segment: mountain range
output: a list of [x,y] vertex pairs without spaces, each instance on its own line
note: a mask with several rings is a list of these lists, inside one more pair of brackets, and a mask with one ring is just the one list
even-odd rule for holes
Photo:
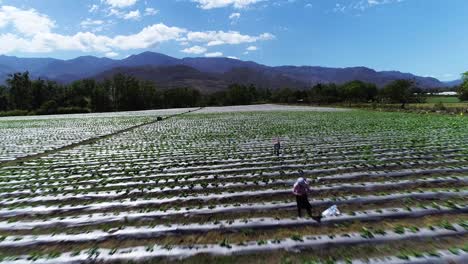
[[93,78],[99,80],[110,78],[117,73],[130,74],[140,79],[153,81],[160,87],[178,87],[182,86],[197,88],[204,92],[223,90],[231,83],[253,84],[257,87],[275,89],[283,87],[298,88],[305,88],[318,83],[335,83],[340,84],[348,81],[357,80],[374,83],[380,87],[396,79],[413,79],[421,88],[435,88],[456,85],[458,81],[444,83],[435,78],[429,77],[423,77],[397,71],[377,71],[364,67],[333,68],[314,66],[283,66],[271,67],[253,62],[221,57],[209,58],[205,57],[180,59],[153,52],[145,52],[119,60],[89,56],[84,56],[68,60],[64,60],[49,58],[22,58],[0,55],[0,80],[6,80],[9,73],[29,71],[32,78],[39,78],[53,80],[62,83],[68,83],[85,78]]

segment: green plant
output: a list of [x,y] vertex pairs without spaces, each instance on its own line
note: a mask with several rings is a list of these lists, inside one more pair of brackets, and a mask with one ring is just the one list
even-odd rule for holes
[[449,230],[456,231],[455,227],[450,223],[447,221],[445,220],[441,222],[439,226],[445,229]]
[[225,247],[231,249],[229,248],[233,248],[232,247],[227,239],[228,238],[224,238],[222,242],[220,244],[221,247]]
[[360,233],[361,237],[368,239],[374,238],[374,236],[372,232],[368,229],[366,227],[362,227]]
[[450,252],[455,255],[459,255],[459,253],[460,253],[458,248],[453,247],[448,249],[449,251]]
[[399,225],[394,228],[394,232],[398,234],[404,234],[405,232],[405,228],[403,226]]
[[408,255],[404,253],[401,253],[396,256],[399,258],[405,260],[409,260],[409,256]]
[[295,241],[299,241],[302,242],[303,240],[301,236],[296,234],[295,234],[291,236],[291,239]]

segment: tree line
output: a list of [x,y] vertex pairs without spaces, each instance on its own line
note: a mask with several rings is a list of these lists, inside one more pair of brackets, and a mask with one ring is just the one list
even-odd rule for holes
[[[300,103],[323,104],[346,103],[367,103],[371,102],[388,103],[398,103],[404,108],[406,103],[420,102],[423,91],[410,80],[396,80],[379,90],[374,84],[358,81],[352,81],[341,85],[333,84],[318,84],[308,89],[296,89],[286,88],[274,90],[256,88],[254,85],[231,84],[226,90],[204,94],[195,89],[187,87],[165,89],[149,81],[142,81],[128,75],[116,74],[111,79],[100,81],[89,79],[79,80],[67,85],[62,85],[57,82],[39,79],[31,80],[28,72],[10,74],[5,85],[0,87],[0,111],[4,112],[11,111],[21,114],[46,114],[121,111],[206,106],[240,105],[271,102],[276,103]],[[468,87],[468,73],[465,77],[465,84],[461,87]]]
[[461,101],[468,101],[468,72],[464,72],[466,73],[462,74],[462,83],[459,88],[458,91],[459,97]]
[[91,79],[87,79],[76,81],[68,85],[62,85],[57,82],[39,79],[31,80],[28,72],[9,75],[5,85],[0,87],[0,111],[28,112],[38,114],[71,113],[122,111],[185,107],[198,105],[202,96],[198,90],[189,88],[158,89],[153,82],[138,80],[132,76],[117,74],[110,80],[98,81]]

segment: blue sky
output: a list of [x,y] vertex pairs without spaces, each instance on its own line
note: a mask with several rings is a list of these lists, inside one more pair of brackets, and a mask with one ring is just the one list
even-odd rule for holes
[[425,76],[433,76],[442,80],[458,79],[460,73],[468,70],[468,1],[464,0],[157,0],[0,0],[0,54],[28,57],[50,57],[66,59],[84,55],[104,56],[118,59],[147,50],[164,53],[176,57],[211,56],[222,56],[250,60],[269,65],[314,65],[336,67],[365,66],[380,70],[398,70]]

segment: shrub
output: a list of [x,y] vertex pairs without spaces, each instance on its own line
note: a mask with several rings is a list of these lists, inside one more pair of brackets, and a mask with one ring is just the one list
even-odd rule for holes
[[441,102],[438,102],[434,104],[433,109],[437,111],[445,111],[446,109],[445,105]]
[[12,110],[10,111],[0,112],[0,116],[2,117],[7,116],[24,116],[29,114],[31,113],[26,110]]
[[57,114],[67,114],[84,113],[91,113],[91,111],[89,108],[77,107],[58,107],[57,110]]
[[44,115],[53,114],[57,112],[57,108],[58,106],[57,102],[54,100],[51,100],[44,102],[41,106],[37,111],[37,114]]

